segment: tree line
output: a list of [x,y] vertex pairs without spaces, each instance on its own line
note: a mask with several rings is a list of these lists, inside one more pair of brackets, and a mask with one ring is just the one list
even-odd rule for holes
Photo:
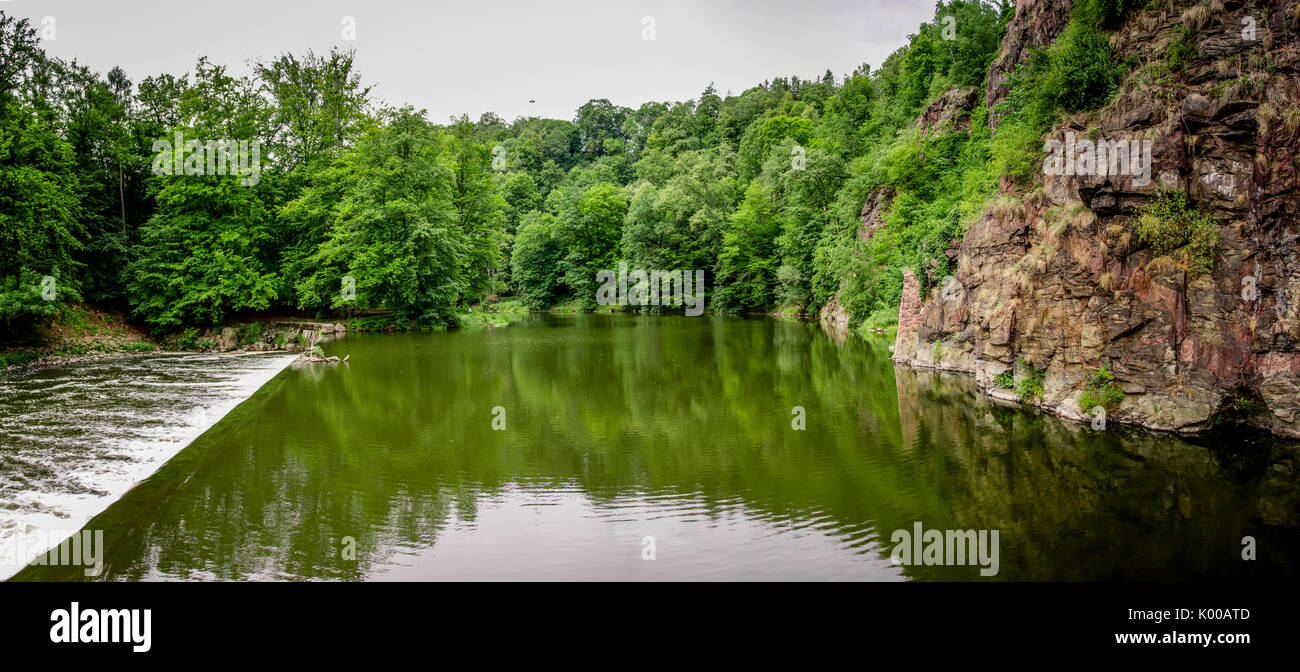
[[[722,312],[816,310],[838,293],[857,321],[895,310],[905,267],[923,271],[929,283],[949,272],[942,252],[996,183],[982,104],[968,129],[920,136],[912,123],[928,102],[954,86],[981,86],[1012,10],[1011,3],[950,0],[936,4],[936,15],[876,70],[865,65],[840,77],[779,76],[733,96],[708,85],[696,100],[645,103],[633,110],[598,98],[581,106],[570,121],[529,117],[508,122],[491,113],[434,124],[422,110],[388,105],[372,96],[348,51],[280,55],[239,76],[203,57],[189,73],[151,75],[135,83],[117,67],[104,75],[44,53],[30,23],[0,13],[0,330],[12,337],[75,301],[121,310],[160,334],[221,324],[239,313],[298,310],[323,316],[349,309],[380,310],[419,324],[454,325],[465,307],[513,295],[535,310],[566,303],[594,309],[598,271],[626,262],[632,269],[705,270],[709,309]],[[213,142],[256,140],[258,179],[208,171]],[[893,192],[886,234],[862,240],[860,214],[866,196],[883,185]],[[199,151],[191,170],[158,170],[160,142],[184,138],[177,152]]]

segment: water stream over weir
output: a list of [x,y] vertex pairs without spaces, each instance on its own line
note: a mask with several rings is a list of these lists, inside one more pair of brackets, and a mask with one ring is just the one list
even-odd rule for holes
[[282,353],[254,354],[153,354],[115,358],[68,365],[0,372],[0,580],[11,576],[47,547],[45,540],[53,538],[55,544],[75,532],[227,414],[292,362],[295,356]]

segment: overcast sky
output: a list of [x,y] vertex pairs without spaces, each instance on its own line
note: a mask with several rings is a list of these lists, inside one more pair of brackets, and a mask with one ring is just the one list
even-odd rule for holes
[[[694,99],[712,81],[720,93],[736,93],[775,76],[819,77],[828,67],[839,78],[865,61],[875,67],[934,13],[934,0],[459,0],[33,0],[0,0],[0,11],[31,19],[38,28],[51,16],[55,38],[42,44],[50,55],[75,59],[99,73],[120,65],[136,83],[149,74],[189,72],[201,54],[244,75],[251,59],[270,59],[283,52],[326,51],[333,45],[355,49],[361,75],[381,100],[427,109],[436,123],[456,114],[493,111],[510,121],[521,114],[570,119],[579,105],[595,97],[633,108],[647,101]],[[355,41],[344,40],[345,16],[354,19]],[[645,17],[653,17],[653,40],[642,39],[650,31]]]

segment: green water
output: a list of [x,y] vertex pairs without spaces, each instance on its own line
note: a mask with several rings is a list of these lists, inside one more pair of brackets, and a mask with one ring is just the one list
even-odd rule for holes
[[[833,342],[813,324],[761,319],[542,314],[505,328],[432,334],[352,334],[327,346],[328,354],[351,355],[348,365],[288,368],[86,526],[104,530],[108,556],[101,580],[786,579],[887,580],[983,580],[976,566],[896,565],[890,561],[891,534],[920,522],[926,529],[999,530],[999,580],[1289,578],[1300,546],[1300,495],[1296,446],[1236,429],[1191,440],[1114,427],[1102,432],[1032,412],[998,406],[980,395],[968,377],[894,368],[885,343]],[[18,580],[85,580],[80,567],[29,567]],[[1242,538],[1256,539],[1257,560],[1242,560]],[[806,430],[792,428],[795,406],[805,409]]]

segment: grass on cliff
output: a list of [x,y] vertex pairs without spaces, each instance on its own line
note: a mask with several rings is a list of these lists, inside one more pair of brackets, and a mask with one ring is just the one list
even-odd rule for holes
[[1219,246],[1217,224],[1213,217],[1189,204],[1186,193],[1180,190],[1163,190],[1157,198],[1143,207],[1135,224],[1135,230],[1139,240],[1151,248],[1156,260],[1161,260],[1152,270],[1167,269],[1169,263],[1164,259],[1177,260],[1177,266],[1193,274],[1211,273],[1214,268]]

